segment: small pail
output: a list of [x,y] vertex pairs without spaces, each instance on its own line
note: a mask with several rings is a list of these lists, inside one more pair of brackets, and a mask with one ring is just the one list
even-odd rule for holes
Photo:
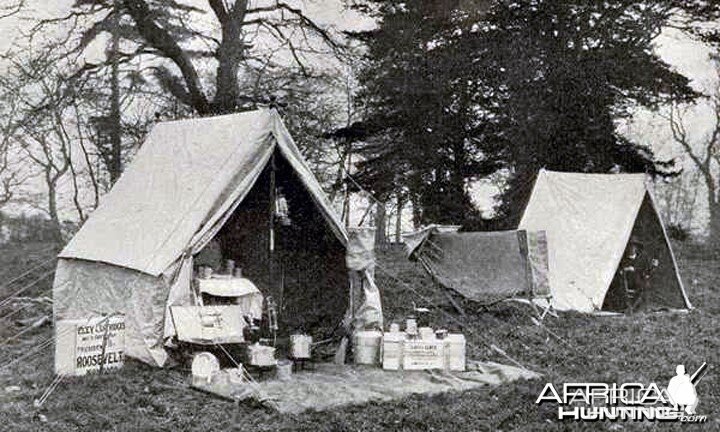
[[292,362],[288,360],[278,360],[276,368],[276,378],[281,381],[287,381],[291,380],[292,374]]
[[309,359],[311,356],[312,336],[301,334],[295,334],[290,336],[290,349],[291,353],[290,357],[296,359]]

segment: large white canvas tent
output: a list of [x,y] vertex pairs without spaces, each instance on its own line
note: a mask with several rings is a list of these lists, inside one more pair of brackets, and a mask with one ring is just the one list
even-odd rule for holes
[[[85,318],[89,316],[120,313],[125,315],[126,355],[160,366],[166,363],[168,356],[164,343],[176,333],[168,310],[170,306],[190,304],[193,259],[211,240],[219,238],[224,249],[263,291],[276,295],[277,275],[268,274],[269,253],[280,254],[276,271],[281,272],[288,304],[294,299],[298,308],[287,310],[290,322],[293,315],[307,314],[298,322],[310,323],[307,313],[319,317],[330,312],[341,318],[348,305],[349,283],[345,255],[348,238],[346,232],[275,110],[263,110],[213,117],[159,123],[153,129],[131,164],[81,229],[60,253],[54,284],[54,320]],[[355,318],[366,323],[382,323],[379,294],[370,273],[366,270],[360,277],[364,297],[354,300]],[[269,184],[284,188],[294,226],[268,230]]]
[[690,303],[686,295],[669,241],[643,174],[588,174],[553,172],[541,169],[519,227],[525,230],[545,230],[547,237],[549,256],[549,282],[552,298],[551,303],[556,309],[589,312],[607,309],[621,292],[618,267],[631,236],[641,240],[646,252],[659,260],[658,270],[653,274],[647,308],[691,308]]

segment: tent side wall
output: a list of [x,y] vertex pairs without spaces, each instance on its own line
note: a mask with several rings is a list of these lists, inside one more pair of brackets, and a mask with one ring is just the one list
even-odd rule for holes
[[152,365],[163,366],[168,357],[162,346],[165,306],[169,288],[163,277],[156,277],[125,268],[98,262],[61,258],[58,262],[53,288],[53,309],[55,322],[65,319],[85,319],[92,316],[100,316],[106,314],[121,313],[125,315],[125,354]]
[[526,252],[522,250],[517,231],[503,231],[501,232],[480,232],[434,233],[419,247],[415,255],[424,263],[440,284],[457,292],[470,300],[486,304],[490,304],[521,293],[531,293],[530,278]]

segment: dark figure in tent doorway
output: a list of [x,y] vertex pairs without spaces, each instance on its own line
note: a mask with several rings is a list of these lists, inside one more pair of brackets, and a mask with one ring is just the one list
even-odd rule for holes
[[620,264],[621,273],[625,298],[625,307],[627,312],[631,313],[639,309],[650,288],[650,284],[653,271],[658,268],[659,262],[656,258],[650,258],[643,248],[643,244],[639,239],[632,237],[629,242],[626,250]]

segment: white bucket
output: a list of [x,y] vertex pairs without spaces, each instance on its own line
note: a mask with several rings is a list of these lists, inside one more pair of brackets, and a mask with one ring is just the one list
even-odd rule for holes
[[293,363],[288,360],[278,360],[276,368],[276,378],[281,381],[287,381],[291,380],[292,376],[292,369]]
[[373,331],[359,331],[354,334],[354,343],[353,345],[355,364],[373,365],[379,364],[379,354],[382,337],[382,332],[371,330]]
[[257,343],[248,347],[249,364],[253,366],[263,367],[276,366],[276,361],[274,357],[275,353],[275,348],[273,347],[261,345]]
[[300,334],[295,334],[290,336],[290,357],[296,359],[307,359],[311,358],[311,353],[312,337],[308,335]]
[[194,355],[192,362],[191,368],[193,383],[196,384],[200,382],[209,384],[213,375],[220,371],[220,365],[218,359],[212,354],[208,352],[201,352]]

